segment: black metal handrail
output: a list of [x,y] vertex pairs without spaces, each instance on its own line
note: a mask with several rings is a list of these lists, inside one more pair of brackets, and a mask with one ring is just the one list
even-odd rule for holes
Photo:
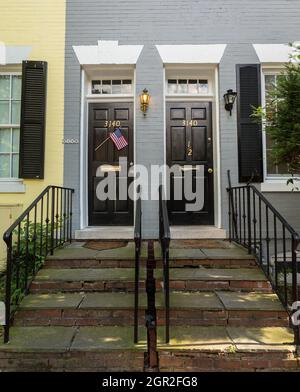
[[[138,342],[139,310],[139,280],[140,262],[140,258],[142,238],[142,220],[141,199],[139,195],[136,204],[135,222],[134,229],[135,255],[135,283],[134,302],[135,300],[134,307],[134,342],[136,343]],[[140,196],[140,189],[141,191],[140,185],[137,190],[137,192]]]
[[163,288],[164,292],[165,314],[165,339],[166,343],[169,343],[169,310],[170,306],[169,291],[169,246],[171,237],[170,233],[170,229],[168,216],[167,205],[162,184],[159,188],[159,236],[161,247],[162,252],[163,272]]
[[9,340],[9,332],[15,309],[22,299],[28,292],[32,280],[42,265],[46,256],[50,253],[53,254],[54,249],[68,241],[72,242],[72,199],[74,189],[57,186],[47,186],[41,193],[29,206],[9,228],[3,235],[3,239],[7,246],[7,266],[6,270],[5,313],[6,321],[4,329],[4,341],[6,344]]
[[[227,189],[229,197],[229,239],[247,248],[249,254],[254,254],[258,262],[291,318],[294,310],[292,306],[297,301],[299,296],[297,259],[298,247],[300,243],[300,239],[299,235],[269,201],[255,186],[250,184],[232,187],[230,177],[230,173],[228,170],[228,181],[229,185]],[[300,345],[300,330],[299,326],[292,325],[295,335],[295,344]]]

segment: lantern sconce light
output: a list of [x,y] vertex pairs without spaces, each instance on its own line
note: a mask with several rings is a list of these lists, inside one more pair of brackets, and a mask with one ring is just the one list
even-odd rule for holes
[[231,89],[228,89],[226,94],[224,94],[225,108],[226,110],[230,112],[230,117],[232,114],[232,112],[233,106],[237,95],[238,94]]
[[140,96],[141,111],[142,111],[144,115],[145,117],[150,101],[150,96],[148,90],[145,88]]

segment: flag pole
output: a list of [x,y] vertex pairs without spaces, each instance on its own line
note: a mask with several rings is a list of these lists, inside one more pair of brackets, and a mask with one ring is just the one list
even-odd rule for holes
[[104,141],[99,144],[101,145],[98,145],[95,149],[96,152],[105,142],[108,142],[106,141],[110,139],[110,136],[108,136]]

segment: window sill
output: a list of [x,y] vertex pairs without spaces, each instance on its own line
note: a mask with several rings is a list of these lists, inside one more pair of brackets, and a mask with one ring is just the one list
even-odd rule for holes
[[26,187],[23,183],[23,180],[15,179],[0,179],[0,193],[25,193],[26,189]]
[[293,190],[293,186],[292,184],[288,184],[286,183],[288,179],[287,177],[287,179],[269,180],[267,180],[263,183],[261,183],[261,192],[290,192]]

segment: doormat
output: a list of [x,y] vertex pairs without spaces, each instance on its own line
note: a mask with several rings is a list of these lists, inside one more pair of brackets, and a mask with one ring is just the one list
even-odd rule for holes
[[128,242],[129,241],[105,241],[89,240],[91,241],[87,241],[83,247],[90,249],[102,251],[100,250],[106,250],[120,248],[127,246]]
[[171,247],[177,249],[183,248],[196,249],[218,249],[216,248],[222,249],[229,248],[229,244],[227,242],[220,240],[199,239],[201,240],[172,240],[171,243]]

